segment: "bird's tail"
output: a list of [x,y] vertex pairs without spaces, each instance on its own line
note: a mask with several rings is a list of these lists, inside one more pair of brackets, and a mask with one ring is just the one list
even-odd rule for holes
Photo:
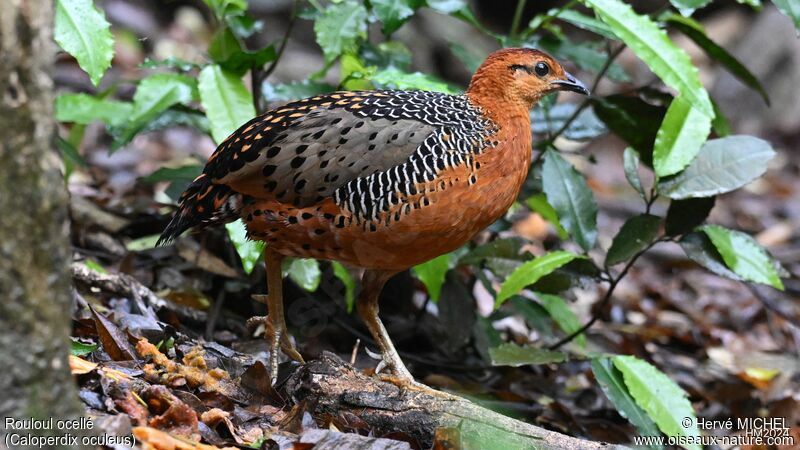
[[164,230],[158,240],[156,245],[163,245],[171,242],[185,231],[195,227],[206,227],[231,222],[239,218],[239,214],[242,204],[242,196],[223,185],[213,184],[209,176],[205,174],[201,174],[188,186],[179,199],[179,205],[170,222]]

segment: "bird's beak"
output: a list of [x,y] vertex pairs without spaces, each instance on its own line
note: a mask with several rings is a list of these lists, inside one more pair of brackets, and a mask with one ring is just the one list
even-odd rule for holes
[[584,84],[569,73],[565,71],[564,74],[564,79],[555,80],[550,83],[555,89],[576,92],[583,95],[589,95],[590,93]]

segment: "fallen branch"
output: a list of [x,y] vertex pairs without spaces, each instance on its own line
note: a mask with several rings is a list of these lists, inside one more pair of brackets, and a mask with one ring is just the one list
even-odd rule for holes
[[436,430],[442,428],[458,428],[464,448],[524,448],[547,449],[622,449],[626,447],[589,441],[568,436],[513,419],[479,406],[467,400],[454,400],[442,398],[418,391],[401,391],[394,385],[365,376],[334,355],[326,352],[318,359],[310,362],[301,368],[287,380],[286,390],[296,401],[307,400],[316,405],[316,414],[325,413],[338,416],[344,413],[352,413],[367,423],[379,434],[394,432],[404,432],[416,438],[423,448],[430,448]]

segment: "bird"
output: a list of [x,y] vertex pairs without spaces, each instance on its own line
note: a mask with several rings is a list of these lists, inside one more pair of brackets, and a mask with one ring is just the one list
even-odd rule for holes
[[189,229],[199,229],[242,219],[250,239],[265,242],[264,258],[267,282],[269,373],[271,384],[276,384],[280,349],[291,359],[304,362],[288,335],[283,310],[281,261],[288,256],[336,261],[363,270],[356,308],[380,350],[383,364],[391,373],[386,376],[399,387],[422,388],[405,366],[380,319],[378,299],[385,284],[393,275],[462,246],[478,233],[502,216],[517,198],[531,165],[532,141],[530,110],[546,94],[564,90],[589,95],[588,89],[549,54],[532,48],[506,48],[491,53],[475,72],[464,95],[418,90],[339,91],[295,101],[260,114],[237,129],[214,150],[200,175],[192,181],[180,197],[177,210],[159,238],[159,245],[167,244]]

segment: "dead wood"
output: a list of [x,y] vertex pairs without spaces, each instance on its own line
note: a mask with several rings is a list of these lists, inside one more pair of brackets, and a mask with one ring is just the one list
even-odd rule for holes
[[315,405],[317,414],[330,414],[334,416],[351,413],[363,420],[373,428],[377,434],[396,432],[406,433],[417,439],[424,448],[430,448],[435,431],[439,428],[459,428],[463,448],[468,449],[621,449],[626,447],[610,444],[588,441],[564,435],[507,417],[466,400],[454,400],[442,398],[418,391],[402,391],[394,385],[363,375],[332,353],[324,353],[319,359],[310,362],[301,368],[287,380],[286,390],[296,402],[305,400]]

